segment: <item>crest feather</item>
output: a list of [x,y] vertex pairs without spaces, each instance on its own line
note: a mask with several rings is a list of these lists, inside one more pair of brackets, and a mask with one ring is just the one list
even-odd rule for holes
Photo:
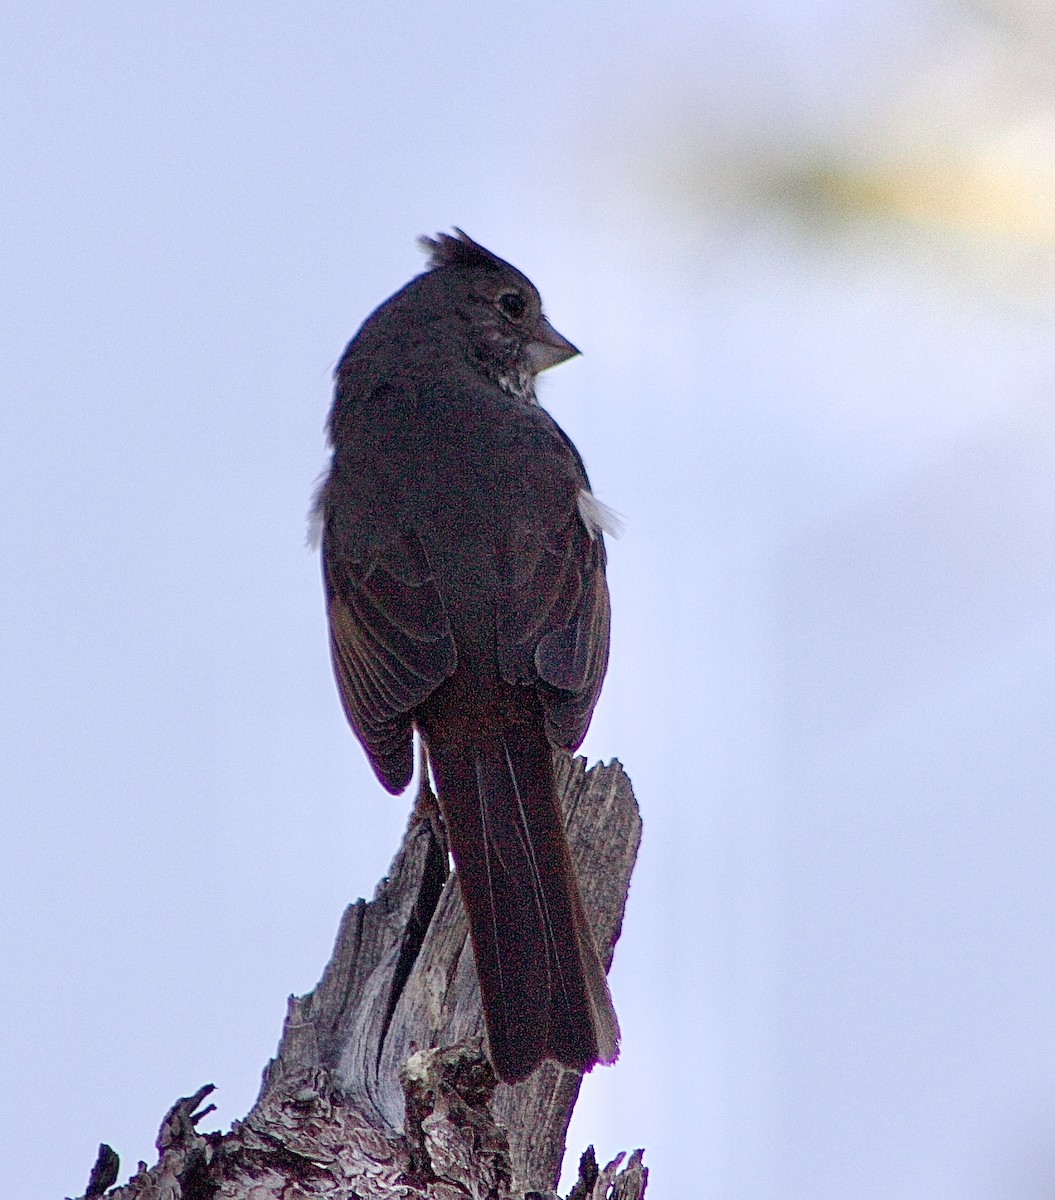
[[473,240],[458,227],[454,227],[454,236],[444,233],[438,233],[435,238],[424,236],[418,237],[418,244],[428,256],[428,269],[431,270],[446,266],[482,267],[494,270],[507,268],[509,264]]

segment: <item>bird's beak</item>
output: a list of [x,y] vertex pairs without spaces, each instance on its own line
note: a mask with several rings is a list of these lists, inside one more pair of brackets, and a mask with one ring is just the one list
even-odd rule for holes
[[532,340],[526,345],[526,352],[532,372],[536,374],[581,353],[573,344],[556,331],[544,316],[540,316]]

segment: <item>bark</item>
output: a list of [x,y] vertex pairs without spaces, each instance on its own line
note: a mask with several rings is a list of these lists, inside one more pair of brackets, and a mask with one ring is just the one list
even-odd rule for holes
[[[508,1197],[553,1196],[563,1154],[566,1131],[580,1086],[580,1074],[549,1062],[515,1087],[497,1082],[485,1054],[478,991],[464,917],[434,800],[420,799],[392,867],[369,903],[359,900],[344,912],[332,957],[313,993],[291,998],[277,1054],[264,1070],[261,1091],[250,1113],[227,1133],[198,1133],[196,1125],[213,1106],[200,1109],[212,1085],[176,1103],[165,1117],[157,1141],[159,1160],[150,1168],[144,1164],[126,1185],[106,1191],[117,1177],[116,1154],[103,1145],[85,1195],[117,1200],[384,1200],[504,1200]],[[561,756],[557,763],[558,785],[588,917],[607,968],[617,939],[642,826],[629,782],[618,762],[586,771],[584,760]],[[598,1169],[591,1147],[581,1159],[579,1178],[569,1200],[639,1200],[648,1181],[639,1150]]]

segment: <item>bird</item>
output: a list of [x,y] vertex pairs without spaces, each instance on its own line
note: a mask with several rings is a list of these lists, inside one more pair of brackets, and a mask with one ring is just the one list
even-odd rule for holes
[[613,531],[613,514],[594,496],[577,448],[535,397],[537,374],[580,353],[545,317],[538,291],[523,273],[458,230],[419,239],[427,267],[368,316],[338,361],[328,428],[331,460],[316,497],[331,656],[343,709],[381,785],[395,795],[406,789],[413,775],[416,732],[433,779],[469,929],[491,1062],[499,1079],[515,1084],[548,1059],[583,1072],[618,1057],[619,1029],[600,956],[587,921],[555,786],[554,753],[577,749],[586,733],[608,664],[610,616],[604,533]]

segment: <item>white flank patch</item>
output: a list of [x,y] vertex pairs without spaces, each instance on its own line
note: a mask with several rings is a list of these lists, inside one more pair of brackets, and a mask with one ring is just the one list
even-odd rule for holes
[[617,538],[623,530],[624,524],[619,514],[600,501],[588,489],[584,488],[578,493],[577,504],[579,515],[592,540],[601,532]]
[[323,531],[323,495],[330,468],[326,467],[316,479],[310,508],[307,518],[306,546],[314,551],[319,548],[321,544]]
[[307,526],[305,544],[310,550],[317,550],[321,545],[323,529],[323,517],[319,505],[314,505],[307,516]]

